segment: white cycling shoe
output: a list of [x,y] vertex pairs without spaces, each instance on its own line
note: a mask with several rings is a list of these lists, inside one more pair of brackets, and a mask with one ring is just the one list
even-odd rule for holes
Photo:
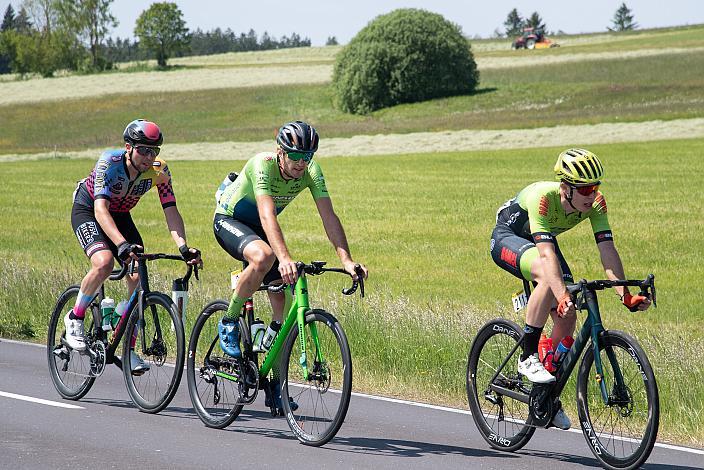
[[529,356],[525,361],[518,360],[518,372],[523,375],[529,380],[534,383],[538,383],[542,384],[554,382],[556,380],[554,376],[548,372],[536,354]]
[[132,375],[138,376],[143,374],[149,370],[150,370],[150,366],[143,361],[135,352],[132,348],[130,351],[130,363]]
[[78,351],[84,351],[86,348],[84,328],[84,321],[81,319],[70,319],[69,316],[72,312],[72,308],[64,317],[65,333],[65,339],[68,346],[72,349]]

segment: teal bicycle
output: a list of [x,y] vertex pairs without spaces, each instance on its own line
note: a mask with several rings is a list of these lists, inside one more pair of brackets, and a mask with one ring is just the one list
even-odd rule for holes
[[[295,286],[277,285],[262,285],[259,290],[280,292],[287,288],[294,289],[293,303],[269,351],[254,352],[250,326],[255,320],[251,299],[244,305],[240,319],[242,358],[232,358],[223,353],[219,345],[218,324],[228,308],[228,301],[216,300],[207,305],[197,319],[191,334],[187,355],[187,374],[189,394],[196,413],[206,426],[220,429],[228,426],[235,420],[245,405],[253,403],[259,390],[270,387],[269,374],[277,364],[281,379],[281,401],[287,422],[299,441],[306,445],[321,446],[334,437],[344,421],[350,400],[352,381],[352,361],[348,342],[342,326],[332,314],[323,310],[310,308],[306,275],[318,275],[328,272],[348,273],[340,268],[324,268],[325,262],[312,262],[311,264],[297,263],[298,279]],[[350,287],[342,290],[344,295],[352,295],[359,286],[361,295],[365,296],[361,270]],[[278,412],[273,402],[270,409],[274,417]],[[295,402],[298,407],[292,407],[291,402]]]
[[[470,349],[466,377],[468,400],[473,419],[483,438],[495,449],[512,452],[520,449],[529,441],[538,427],[547,428],[560,407],[560,396],[578,362],[580,355],[584,352],[577,374],[576,398],[580,425],[591,451],[602,466],[609,469],[632,469],[640,467],[649,457],[656,440],[659,423],[659,393],[653,369],[645,353],[636,340],[625,332],[604,329],[595,292],[616,286],[631,286],[640,288],[640,295],[648,296],[656,306],[654,277],[651,273],[645,280],[583,280],[567,287],[578,309],[587,309],[587,317],[571,348],[555,372],[556,382],[548,384],[532,384],[517,371],[517,360],[523,348],[523,329],[510,320],[498,319],[490,321],[479,330]],[[524,283],[526,298],[530,292],[529,285]]]

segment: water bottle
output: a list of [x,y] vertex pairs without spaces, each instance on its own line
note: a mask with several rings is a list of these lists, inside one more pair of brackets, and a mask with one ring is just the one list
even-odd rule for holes
[[218,188],[215,195],[216,204],[219,204],[219,200],[221,196],[229,185],[230,185],[235,181],[239,174],[235,172],[230,172],[225,178]]
[[281,327],[281,323],[277,321],[272,321],[268,327],[262,339],[261,346],[262,351],[268,351],[272,344]]
[[574,338],[570,336],[567,336],[561,340],[557,347],[553,356],[552,364],[556,370],[564,359],[566,354],[571,348],[574,342]]
[[101,301],[100,308],[101,306],[102,323],[101,327],[103,331],[111,331],[113,328],[112,320],[114,315],[115,309],[115,303],[113,298],[106,297]]
[[257,317],[252,323],[250,327],[251,331],[252,347],[253,352],[263,352],[262,345],[262,341],[265,334],[266,328],[263,321]]
[[542,334],[538,346],[539,360],[543,363],[546,370],[551,373],[556,370],[553,365],[553,361],[554,353],[553,349],[552,338],[548,338],[545,334]]
[[[171,296],[173,301],[181,315],[182,324],[185,326],[186,322],[186,311],[188,299],[188,283],[184,281],[184,279],[180,278],[174,280],[172,284],[172,294]],[[172,324],[172,332],[174,328]]]

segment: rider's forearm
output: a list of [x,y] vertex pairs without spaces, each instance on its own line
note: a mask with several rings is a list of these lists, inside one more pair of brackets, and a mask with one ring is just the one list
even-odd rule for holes
[[179,248],[182,246],[187,244],[186,239],[185,226],[181,215],[176,206],[171,206],[164,209],[164,212],[168,228],[174,241]]
[[96,203],[94,211],[96,219],[102,230],[116,246],[117,246],[126,241],[124,237],[118,229],[114,221],[107,208],[103,207]]
[[267,237],[269,244],[280,263],[291,260],[291,257],[287,248],[282,231],[275,214],[264,215],[260,214],[260,219],[262,223],[262,227]]
[[[614,280],[625,279],[625,273],[622,262],[613,242],[601,242],[599,248],[601,260],[606,275],[609,280]],[[621,298],[628,291],[627,287],[618,286],[614,288]]]
[[352,260],[345,232],[343,227],[338,217],[334,214],[323,220],[323,224],[328,238],[334,247],[339,258],[344,263]]
[[552,292],[556,299],[561,299],[567,291],[566,286],[563,280],[558,257],[554,252],[548,252],[546,253],[541,253],[541,260],[545,270],[544,274],[548,284],[550,287]]

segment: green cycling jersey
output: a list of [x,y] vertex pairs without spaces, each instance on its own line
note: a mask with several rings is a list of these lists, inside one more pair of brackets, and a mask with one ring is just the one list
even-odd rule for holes
[[298,179],[285,179],[281,173],[276,153],[272,152],[264,152],[256,155],[247,162],[242,171],[232,184],[227,186],[218,199],[215,213],[229,216],[255,226],[262,227],[257,208],[256,196],[267,195],[273,198],[277,215],[291,203],[296,196],[306,188],[309,188],[314,199],[329,197],[323,174],[317,161],[313,160],[309,163],[304,175]]
[[536,182],[521,190],[516,197],[506,202],[497,212],[497,223],[507,225],[516,235],[532,240],[536,243],[552,241],[554,237],[572,228],[584,220],[589,219],[597,242],[612,240],[611,231],[607,215],[607,208],[604,196],[598,192],[591,209],[586,212],[575,211],[568,214],[562,206],[560,199],[560,182]]

